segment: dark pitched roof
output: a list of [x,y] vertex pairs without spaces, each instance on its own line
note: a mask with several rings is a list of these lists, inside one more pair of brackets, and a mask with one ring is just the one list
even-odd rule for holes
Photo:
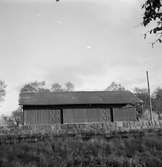
[[19,100],[19,104],[22,105],[62,105],[81,104],[132,104],[141,103],[141,100],[138,98],[132,93],[128,91],[81,91],[79,92],[52,92],[28,93],[24,93],[22,94],[20,99]]

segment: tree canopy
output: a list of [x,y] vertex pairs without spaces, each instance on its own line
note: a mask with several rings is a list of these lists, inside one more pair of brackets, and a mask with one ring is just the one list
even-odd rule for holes
[[107,91],[122,91],[127,90],[123,87],[125,86],[123,86],[119,83],[113,82],[104,90]]
[[0,80],[0,101],[3,101],[6,94],[6,88],[7,86],[4,81]]
[[45,81],[33,81],[35,82],[31,82],[24,84],[20,90],[19,97],[20,98],[23,93],[28,93],[35,92],[33,93],[40,92],[49,92],[50,90],[46,88],[45,87],[45,83],[46,85]]
[[138,87],[134,88],[134,93],[137,97],[143,101],[143,108],[144,110],[149,109],[149,97],[148,90],[144,88],[136,88]]
[[51,91],[56,92],[62,92],[63,90],[63,89],[60,83],[53,83],[51,87]]
[[11,120],[14,122],[12,123],[17,125],[15,126],[19,126],[19,124],[23,124],[23,113],[21,107],[18,107],[17,109],[13,111],[11,115]]
[[34,92],[38,92],[43,89],[45,85],[45,81],[37,82],[39,81],[33,81],[35,82],[31,82],[26,84],[21,88],[20,93],[20,94],[23,93]]
[[155,111],[159,113],[162,112],[162,89],[161,88],[157,88],[155,91],[153,96],[154,96],[152,101],[153,103],[153,107]]
[[162,0],[146,0],[144,4],[142,5],[142,9],[144,9],[143,24],[145,27],[151,24],[153,24],[153,27],[149,29],[149,30],[145,35],[145,37],[149,34],[155,35],[155,39],[152,44],[154,45],[156,43],[162,43]]
[[74,84],[71,82],[69,81],[65,83],[65,84],[66,89],[65,87],[66,91],[73,91],[74,89]]
[[60,83],[56,82],[52,84],[51,88],[46,88],[46,84],[45,81],[33,81],[35,82],[30,82],[23,85],[20,91],[20,97],[22,93],[26,93],[35,92],[33,93],[40,92],[56,92],[69,91],[73,91],[74,89],[74,85],[73,83],[69,81],[67,82],[62,86]]
[[69,91],[74,91],[74,84],[71,82],[69,81],[65,83],[64,86],[64,88],[60,83],[56,83],[58,82],[52,84],[51,89],[52,92],[56,92]]

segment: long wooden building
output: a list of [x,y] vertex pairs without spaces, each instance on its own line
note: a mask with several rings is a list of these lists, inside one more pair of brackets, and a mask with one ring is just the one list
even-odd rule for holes
[[31,124],[51,124],[62,123],[60,124],[67,123],[84,123],[93,122],[126,121],[136,121],[136,105],[140,104],[141,100],[136,97],[135,95],[128,91],[81,91],[79,92],[50,92],[42,93],[44,92],[38,93],[26,93],[22,94],[19,103],[22,106],[24,118],[24,124],[30,125]]

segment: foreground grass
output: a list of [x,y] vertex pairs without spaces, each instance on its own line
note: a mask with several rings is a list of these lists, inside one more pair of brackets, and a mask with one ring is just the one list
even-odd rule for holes
[[119,136],[108,140],[105,136],[92,137],[86,140],[81,137],[83,136],[71,137],[50,137],[50,139],[40,142],[31,144],[27,143],[16,144],[10,145],[0,145],[0,167],[100,167],[98,166],[107,167],[162,167],[162,132],[153,132],[144,136],[136,135],[132,136],[127,135],[124,139]]

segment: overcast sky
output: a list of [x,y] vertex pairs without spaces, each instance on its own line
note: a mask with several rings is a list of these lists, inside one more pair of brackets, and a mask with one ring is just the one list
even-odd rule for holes
[[119,82],[128,89],[135,87],[146,87],[146,82],[145,71],[149,70],[150,74],[151,90],[162,85],[162,79],[161,74],[162,68],[161,64],[162,58],[162,46],[159,45],[152,48],[149,40],[143,40],[143,34],[144,30],[141,25],[142,15],[140,0],[62,0],[58,3],[54,0],[0,0],[0,79],[6,81],[7,85],[7,94],[5,102],[0,103],[0,113],[9,114],[13,110],[17,108],[18,102],[18,93],[21,86],[25,83],[37,80],[40,81],[44,80],[49,85],[54,82],[59,82],[63,84],[67,81],[73,82],[77,90],[103,90],[113,81]]

